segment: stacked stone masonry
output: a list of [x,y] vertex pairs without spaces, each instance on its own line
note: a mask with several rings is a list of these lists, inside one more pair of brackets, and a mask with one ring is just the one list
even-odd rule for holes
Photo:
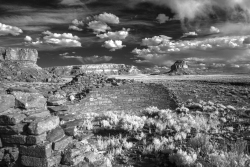
[[[0,94],[0,150],[0,167],[65,167],[72,166],[74,167],[87,165],[88,157],[93,154],[93,149],[88,144],[84,144],[74,138],[75,130],[84,120],[77,120],[66,121],[62,118],[51,114],[47,108],[47,99],[38,93],[30,92],[14,91],[7,94]],[[99,163],[102,164],[103,158],[101,155],[95,155],[95,157],[99,157]]]

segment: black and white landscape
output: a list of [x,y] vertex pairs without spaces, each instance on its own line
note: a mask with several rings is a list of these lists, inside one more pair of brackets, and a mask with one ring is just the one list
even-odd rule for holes
[[21,0],[0,0],[0,167],[165,167],[250,167],[250,76],[250,0]]

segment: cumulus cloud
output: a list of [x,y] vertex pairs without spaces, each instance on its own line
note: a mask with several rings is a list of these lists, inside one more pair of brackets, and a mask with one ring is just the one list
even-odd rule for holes
[[61,56],[65,56],[69,54],[70,53],[67,52],[59,54]]
[[164,23],[169,20],[169,17],[164,14],[159,14],[156,19],[156,21],[157,19],[160,24]]
[[105,13],[101,14],[100,14],[96,16],[95,15],[95,19],[102,22],[110,24],[118,24],[120,23],[119,19],[120,18],[115,15],[110,13],[103,12]]
[[123,30],[114,32],[110,32],[102,34],[97,34],[97,38],[98,37],[102,39],[107,38],[114,40],[122,40],[126,38],[129,34],[130,29],[127,29],[123,28]]
[[64,59],[82,59],[82,57],[80,56],[69,56],[65,55],[61,57]]
[[141,45],[146,46],[156,46],[164,42],[165,40],[166,42],[168,41],[173,38],[167,36],[161,35],[159,36],[155,36],[152,38],[148,38],[142,39],[142,41]]
[[83,21],[80,21],[76,19],[75,18],[72,22],[73,25],[78,26],[84,26],[84,25]]
[[211,26],[210,31],[210,33],[220,33],[220,30],[217,28],[213,26]]
[[27,36],[23,39],[28,42],[32,41],[32,38],[29,36]]
[[70,28],[68,29],[77,31],[81,31],[84,30],[74,25],[72,25],[68,27]]
[[189,33],[184,33],[182,37],[196,36],[199,35],[195,32],[187,32]]
[[0,36],[5,35],[6,35],[10,34],[16,36],[21,34],[22,33],[24,32],[19,28],[14,26],[12,26],[0,23]]
[[81,47],[81,43],[77,40],[79,40],[81,39],[77,36],[75,36],[70,33],[65,33],[61,34],[57,33],[53,33],[49,31],[46,31],[41,34],[45,35],[41,38],[38,38],[37,41],[32,42],[28,43],[27,44],[31,45],[36,46],[44,44],[51,44],[56,46],[65,47]]
[[104,47],[108,49],[110,49],[110,51],[114,51],[118,49],[122,49],[122,48],[126,46],[124,45],[122,45],[122,41],[118,40],[113,40],[115,41],[111,40],[107,40],[109,41],[105,41],[104,45],[101,45]]
[[45,39],[57,38],[58,39],[67,39],[77,40],[81,39],[77,36],[74,36],[70,33],[65,33],[61,34],[57,33],[53,33],[49,31],[46,31],[42,33],[47,36],[42,37]]
[[84,64],[93,63],[108,62],[113,59],[112,58],[111,56],[103,56],[93,55],[95,56],[86,57],[82,57],[82,60],[81,60]]
[[94,31],[98,33],[102,32],[106,32],[106,31],[111,29],[106,23],[99,21],[92,21],[88,23],[88,28],[93,30]]

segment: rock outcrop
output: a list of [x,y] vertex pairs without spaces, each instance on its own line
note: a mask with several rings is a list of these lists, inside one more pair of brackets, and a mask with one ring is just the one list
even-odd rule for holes
[[180,69],[188,69],[188,66],[186,61],[181,60],[177,60],[171,67],[171,71],[178,71]]
[[85,73],[90,74],[88,73],[97,74],[113,75],[132,74],[136,74],[140,73],[140,71],[137,67],[123,64],[111,64],[105,63],[107,64],[88,64],[84,65],[66,66],[61,66],[45,68],[46,70],[52,74],[58,75],[60,76],[79,75],[77,74]]
[[0,47],[0,81],[5,81],[3,80],[12,81],[32,82],[35,81],[55,81],[59,79],[55,76],[51,75],[51,74],[44,70],[36,64],[38,57],[38,52],[36,49],[22,48],[6,48]]

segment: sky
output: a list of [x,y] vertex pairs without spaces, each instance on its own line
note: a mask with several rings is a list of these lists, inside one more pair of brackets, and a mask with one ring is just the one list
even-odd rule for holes
[[190,67],[201,69],[222,69],[225,71],[240,71],[249,72],[250,68],[250,0],[21,0],[1,0],[0,9],[0,46],[5,47],[21,47],[34,48],[39,51],[39,56],[38,65],[42,67],[73,65],[105,63],[120,63],[130,65],[135,65],[141,67],[161,67],[168,68],[177,60],[186,60]]

